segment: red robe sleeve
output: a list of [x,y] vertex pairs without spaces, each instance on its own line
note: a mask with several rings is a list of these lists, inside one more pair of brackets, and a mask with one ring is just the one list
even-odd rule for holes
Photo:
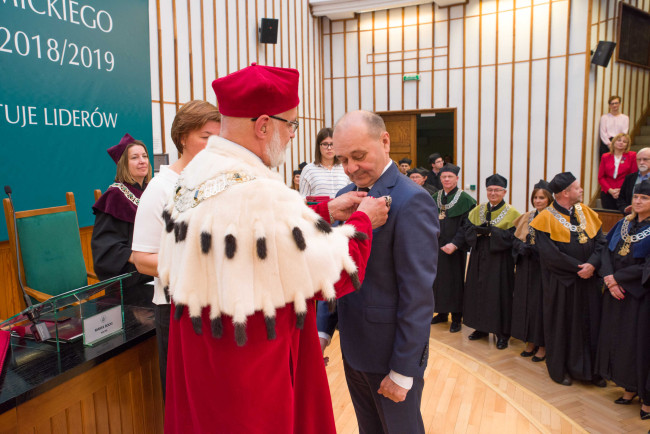
[[[366,240],[350,239],[348,244],[349,248],[349,253],[357,267],[358,280],[362,283],[365,276],[365,272],[371,249],[372,239],[372,226],[369,218],[365,213],[357,211],[353,213],[345,223],[354,226],[357,231],[368,235]],[[343,271],[339,280],[335,285],[336,295],[339,298],[354,291],[355,290],[350,277],[347,272]],[[326,221],[330,221],[329,212],[326,201],[321,203],[309,206]],[[322,300],[321,295],[316,298]]]

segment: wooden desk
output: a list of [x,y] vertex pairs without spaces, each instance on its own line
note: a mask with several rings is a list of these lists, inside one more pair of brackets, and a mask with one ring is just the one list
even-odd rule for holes
[[41,351],[35,348],[13,347],[5,362],[5,368],[0,376],[0,433],[163,433],[163,403],[159,372],[157,346],[153,321],[142,320],[148,311],[131,306],[125,306],[125,332],[92,348],[84,347],[80,341],[68,345],[59,353]]

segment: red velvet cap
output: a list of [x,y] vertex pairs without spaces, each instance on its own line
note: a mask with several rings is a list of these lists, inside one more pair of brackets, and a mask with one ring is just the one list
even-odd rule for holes
[[216,94],[219,112],[225,116],[254,118],[263,115],[274,115],[288,111],[298,106],[300,102],[298,91],[299,73],[296,69],[265,66],[252,63],[250,66],[213,81],[212,86]]
[[114,161],[117,164],[122,155],[129,144],[134,142],[135,140],[130,134],[126,133],[122,138],[118,145],[111,146],[107,151],[110,156]]

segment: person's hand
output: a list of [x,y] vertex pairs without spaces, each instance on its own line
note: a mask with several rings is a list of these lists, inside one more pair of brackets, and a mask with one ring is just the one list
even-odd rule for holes
[[457,245],[456,247],[453,243],[449,243],[441,247],[441,249],[444,253],[448,254],[452,254],[453,253],[457,250]]
[[608,192],[613,198],[617,199],[620,193],[620,189],[609,188]]
[[387,374],[382,381],[379,389],[377,393],[395,402],[401,402],[405,400],[408,392],[408,390],[403,388],[395,383],[390,378]]
[[336,220],[345,221],[350,217],[352,213],[356,211],[363,198],[367,196],[367,192],[351,191],[331,200],[327,203],[330,214]]
[[592,277],[595,270],[595,268],[592,264],[588,263],[585,263],[578,266],[581,270],[577,273],[579,277],[583,278],[584,279],[588,279]]
[[374,229],[383,225],[387,220],[389,208],[385,199],[381,198],[365,197],[361,202],[357,210],[365,213],[369,218]]
[[629,205],[624,209],[624,213],[627,214],[631,213],[632,209],[632,207],[633,206]]
[[325,357],[324,355],[324,351],[325,349],[328,345],[328,340],[322,337],[319,337],[321,352],[324,357],[323,358],[325,367],[326,366],[328,366],[329,361],[329,357]]
[[610,294],[616,299],[618,300],[622,300],[626,297],[624,295],[625,291],[620,285],[616,284],[609,287]]
[[618,285],[612,274],[611,274],[603,277],[604,282],[607,287],[609,287],[613,285]]
[[475,231],[477,234],[478,235],[489,235],[491,230],[489,226],[485,225],[480,225],[482,226],[474,226]]

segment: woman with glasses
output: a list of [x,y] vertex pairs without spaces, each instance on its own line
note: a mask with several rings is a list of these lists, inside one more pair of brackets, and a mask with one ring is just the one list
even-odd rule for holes
[[307,165],[303,170],[300,177],[300,193],[303,197],[314,196],[327,196],[333,199],[339,190],[351,182],[345,173],[341,164],[335,155],[332,138],[333,132],[332,128],[322,128],[318,133],[316,139],[316,145],[315,158],[314,162]]

